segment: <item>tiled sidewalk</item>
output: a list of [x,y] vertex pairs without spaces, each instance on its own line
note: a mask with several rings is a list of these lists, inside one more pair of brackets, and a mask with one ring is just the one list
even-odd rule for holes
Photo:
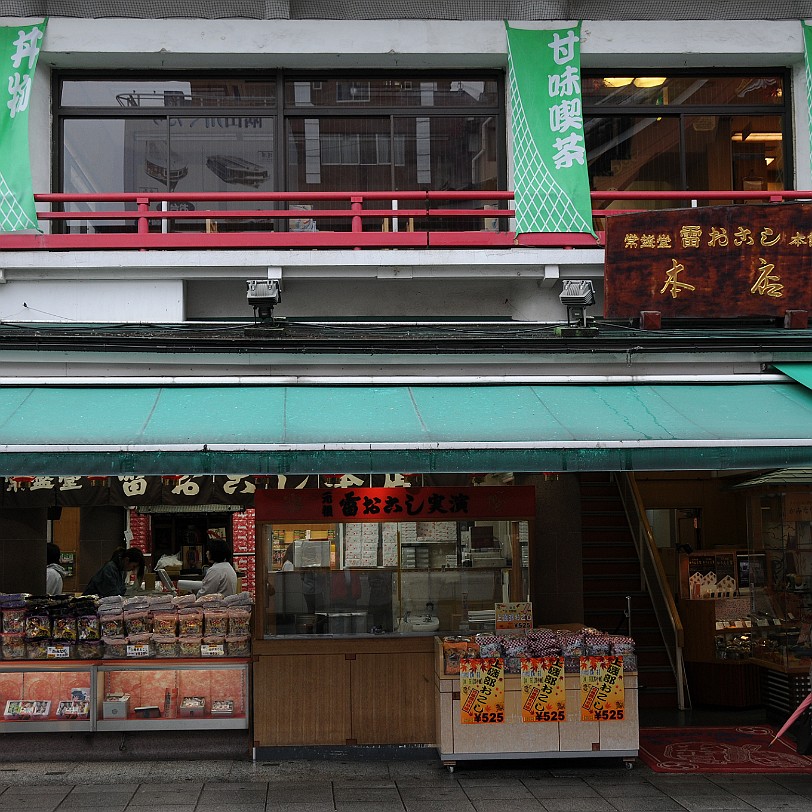
[[220,812],[442,812],[691,812],[812,811],[812,775],[666,775],[654,773],[638,762],[631,771],[618,761],[468,762],[450,773],[437,760],[363,761],[302,760],[271,762],[220,761],[108,762],[9,762],[7,749],[0,764],[0,812],[22,810],[33,812],[84,810],[91,812]]

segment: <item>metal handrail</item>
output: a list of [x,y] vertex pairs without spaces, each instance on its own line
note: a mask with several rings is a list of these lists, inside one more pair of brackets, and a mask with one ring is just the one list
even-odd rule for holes
[[633,532],[634,542],[640,562],[644,586],[650,597],[656,618],[665,643],[666,652],[676,680],[678,709],[686,709],[687,687],[683,656],[684,640],[684,629],[665,572],[633,473],[615,473],[615,475],[624,509]]
[[[323,192],[124,192],[91,194],[55,193],[35,194],[42,234],[20,233],[0,234],[0,250],[27,250],[274,247],[285,248],[365,248],[388,247],[420,248],[601,247],[604,235],[600,227],[611,216],[643,210],[639,207],[605,208],[610,204],[655,202],[692,207],[702,202],[734,203],[746,201],[772,203],[812,199],[812,191],[608,191],[592,192],[592,213],[597,237],[587,233],[517,233],[511,219],[515,216],[512,191],[411,191]],[[48,233],[50,223],[71,224],[82,233]],[[305,231],[288,230],[292,220],[312,220],[316,229]]]

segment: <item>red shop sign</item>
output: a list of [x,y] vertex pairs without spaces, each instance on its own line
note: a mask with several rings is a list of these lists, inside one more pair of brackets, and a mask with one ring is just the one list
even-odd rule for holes
[[454,521],[481,519],[508,519],[533,518],[535,514],[535,488],[531,486],[482,487],[329,488],[291,490],[257,490],[255,494],[256,519],[260,521],[291,522],[373,522]]

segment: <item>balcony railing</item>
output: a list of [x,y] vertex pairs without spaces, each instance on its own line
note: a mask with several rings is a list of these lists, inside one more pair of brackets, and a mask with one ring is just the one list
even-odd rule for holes
[[598,235],[570,233],[516,233],[512,230],[513,192],[380,191],[376,192],[263,193],[159,193],[35,194],[42,233],[0,233],[0,250],[101,250],[278,248],[297,249],[432,248],[436,249],[534,247],[601,247],[606,217],[642,210],[749,202],[784,202],[812,198],[812,191],[729,191],[649,192],[602,191],[592,193],[594,227]]

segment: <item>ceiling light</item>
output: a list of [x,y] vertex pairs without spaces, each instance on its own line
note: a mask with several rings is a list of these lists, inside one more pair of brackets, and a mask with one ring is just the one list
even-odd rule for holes
[[667,77],[638,77],[634,79],[634,85],[639,88],[654,88],[663,85],[667,81]]
[[610,88],[621,88],[630,85],[634,81],[633,77],[610,77],[603,79],[604,85]]
[[744,141],[753,142],[762,142],[783,141],[783,134],[779,132],[750,132],[748,133],[735,133],[731,136],[731,140],[735,142],[740,142]]

